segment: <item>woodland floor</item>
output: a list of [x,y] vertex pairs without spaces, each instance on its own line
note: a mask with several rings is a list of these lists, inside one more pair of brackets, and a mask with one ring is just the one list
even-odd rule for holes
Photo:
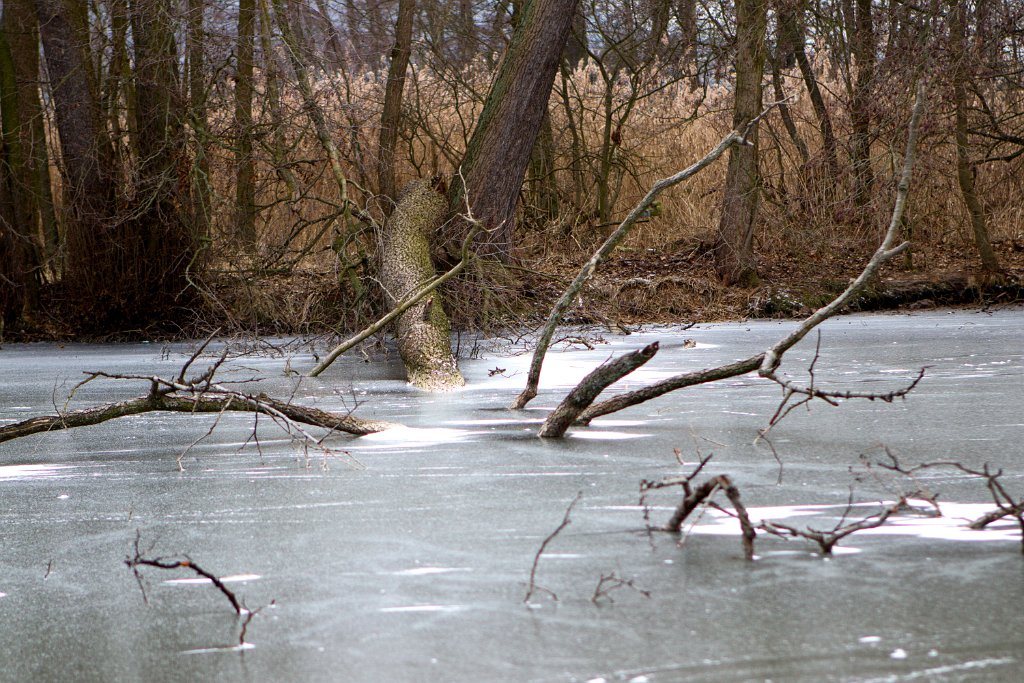
[[[758,270],[762,282],[755,288],[723,287],[716,278],[708,245],[697,240],[682,240],[659,248],[620,248],[597,272],[578,303],[566,316],[565,324],[634,325],[644,323],[716,322],[752,318],[799,318],[828,302],[858,275],[872,252],[870,246],[832,243],[800,248],[759,245]],[[371,323],[366,311],[357,314],[332,268],[263,274],[222,272],[207,278],[206,310],[158,328],[86,337],[77,334],[61,318],[58,304],[48,308],[53,312],[27,330],[7,330],[2,341],[116,341],[134,339],[198,338],[215,330],[239,336],[282,335],[341,335]],[[1024,301],[1024,240],[999,240],[993,244],[1006,276],[995,280],[979,278],[979,261],[970,244],[917,245],[910,258],[896,257],[850,310],[891,310],[963,305],[983,306]],[[488,303],[493,309],[484,330],[530,328],[546,318],[551,306],[589,256],[589,250],[550,244],[520,255],[506,286],[493,291]],[[475,303],[445,303],[456,329],[480,326]],[[447,302],[473,302],[481,287],[462,284],[445,293]]]
[[[578,322],[607,322],[601,318],[625,324],[721,321],[749,318],[800,318],[833,299],[860,273],[871,254],[869,249],[834,244],[813,251],[779,250],[757,260],[761,284],[751,289],[722,287],[715,276],[710,252],[704,244],[695,243],[680,249],[651,249],[620,252],[598,270],[584,307],[577,309]],[[989,305],[1024,300],[1024,242],[1003,241],[993,245],[1006,276],[1000,281],[979,278],[979,260],[970,248],[943,245],[922,247],[913,252],[909,261],[901,255],[883,269],[880,277],[850,309],[856,310],[919,309],[956,305]],[[557,272],[564,281],[574,277],[576,268],[560,267]]]

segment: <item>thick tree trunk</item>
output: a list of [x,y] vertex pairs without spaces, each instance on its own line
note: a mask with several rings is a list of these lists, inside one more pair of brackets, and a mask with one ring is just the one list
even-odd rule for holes
[[0,106],[2,141],[0,176],[1,241],[0,271],[0,324],[31,319],[39,308],[39,287],[43,264],[39,225],[41,198],[37,194],[38,153],[45,141],[36,138],[37,127],[33,125],[33,117],[39,115],[38,76],[38,42],[32,8],[21,1],[7,1],[3,7],[2,26],[0,30]]
[[[430,256],[430,245],[448,210],[443,185],[436,179],[413,181],[402,190],[395,209],[385,224],[380,279],[387,301],[397,303],[434,277],[434,271]],[[452,353],[450,340],[451,328],[437,292],[425,300],[415,304],[399,317],[396,326],[400,354],[406,367],[409,382],[418,387],[430,390],[448,390],[462,386],[464,382]]]
[[86,37],[77,34],[70,19],[70,13],[61,0],[35,0],[35,10],[38,18],[60,143],[64,216],[64,264],[62,282],[68,299],[76,303],[80,312],[101,328],[105,319],[116,318],[126,303],[117,291],[121,276],[119,254],[127,238],[126,229],[115,219],[115,192],[117,175],[114,171],[113,153],[103,124],[98,100],[91,88],[90,62]]
[[186,303],[179,298],[188,288],[188,269],[192,264],[196,239],[189,219],[190,213],[188,179],[182,173],[182,168],[188,168],[183,127],[186,116],[178,93],[179,73],[179,58],[175,36],[177,23],[171,14],[173,3],[169,0],[133,0],[130,9],[135,59],[134,79],[138,122],[136,203],[141,207],[132,222],[139,252],[125,251],[121,289],[134,297],[134,305],[129,317],[139,322],[170,319],[173,307]]
[[[748,145],[731,147],[722,207],[714,251],[716,269],[725,285],[752,286],[757,280],[753,250],[753,236],[759,201],[760,183],[758,168],[757,127],[747,135]],[[737,17],[737,40],[736,79],[733,128],[741,131],[760,114],[762,105],[762,80],[766,54],[765,46],[767,4],[766,0],[739,0],[736,7]]]
[[[462,162],[461,170],[465,180],[465,187],[458,181],[452,183],[450,206],[453,213],[464,212],[466,194],[475,219],[483,224],[487,231],[479,243],[478,254],[507,259],[512,248],[516,204],[527,166],[546,111],[555,76],[579,0],[530,0],[523,9],[510,44],[502,60]],[[455,229],[458,243],[470,227],[463,224]]]

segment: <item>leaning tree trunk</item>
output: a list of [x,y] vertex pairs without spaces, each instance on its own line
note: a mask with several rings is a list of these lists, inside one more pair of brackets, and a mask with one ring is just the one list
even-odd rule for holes
[[[381,119],[377,168],[378,192],[389,200],[393,199],[396,193],[396,186],[394,158],[400,125],[403,94],[407,68],[410,61],[413,22],[416,5],[415,0],[400,0],[398,5],[394,44],[390,53],[390,65],[386,83],[384,104]],[[390,212],[390,201],[384,201],[385,210]]]
[[[511,41],[503,57],[461,164],[465,185],[453,181],[450,196],[452,213],[465,212],[466,194],[473,216],[488,230],[479,241],[478,254],[507,258],[510,252],[515,221],[515,206],[543,119],[563,50],[569,35],[578,0],[530,0],[522,10]],[[471,229],[465,223],[452,222],[465,233]],[[459,243],[464,235],[453,235]]]
[[[715,265],[721,279],[727,285],[738,284],[746,287],[757,280],[753,251],[753,234],[759,201],[759,185],[757,131],[756,127],[746,135],[747,145],[733,147],[730,152],[722,209],[714,251]],[[766,0],[739,0],[736,7],[737,28],[736,81],[733,126],[734,130],[742,130],[761,113],[763,91],[762,80],[766,54],[765,45],[767,5]]]
[[[447,201],[443,193],[445,188],[439,179],[414,181],[405,187],[400,194],[394,211],[386,222],[384,229],[380,280],[388,300],[395,304],[435,276],[430,255],[430,242],[439,229],[447,212]],[[464,381],[451,350],[449,322],[436,292],[410,308],[397,319],[396,327],[399,349],[410,383],[421,388],[431,390],[449,390],[463,385]]]
[[799,68],[820,129],[824,156],[828,171],[830,184],[834,183],[839,175],[837,144],[831,118],[805,47],[805,31],[802,21],[802,14],[805,10],[803,3],[795,3],[788,6],[783,6],[778,12],[777,20],[780,39],[790,49]]

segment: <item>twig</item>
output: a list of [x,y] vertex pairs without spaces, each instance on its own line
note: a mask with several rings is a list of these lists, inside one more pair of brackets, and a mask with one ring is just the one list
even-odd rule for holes
[[756,527],[777,536],[801,537],[817,543],[824,556],[830,556],[834,548],[841,540],[858,531],[882,526],[892,514],[898,510],[903,501],[899,501],[878,513],[849,524],[843,524],[852,508],[852,491],[851,496],[840,520],[831,530],[819,530],[811,528],[801,529],[777,522],[763,521]]
[[554,592],[537,586],[535,579],[538,565],[541,557],[550,542],[565,528],[571,523],[571,513],[574,507],[582,496],[582,491],[579,491],[566,510],[562,521],[554,531],[543,540],[534,558],[531,569],[527,593],[524,598],[523,602],[528,603],[537,589],[541,589],[547,592],[557,601],[557,596]]
[[590,601],[596,604],[600,604],[600,601],[605,600],[610,603],[614,602],[610,595],[611,591],[623,588],[630,588],[647,598],[651,598],[651,592],[636,586],[633,579],[623,579],[613,572],[607,575],[602,574],[596,586]]
[[[234,593],[214,574],[196,564],[186,555],[183,560],[168,559],[161,557],[149,558],[143,557],[143,553],[140,549],[140,534],[137,530],[134,546],[134,555],[125,559],[126,566],[131,569],[141,588],[143,584],[139,567],[148,566],[167,570],[181,568],[187,569],[204,578],[208,579],[218,591],[226,597],[237,615],[241,615],[244,609],[241,603]],[[143,590],[144,601],[148,602],[145,597],[145,591]]]

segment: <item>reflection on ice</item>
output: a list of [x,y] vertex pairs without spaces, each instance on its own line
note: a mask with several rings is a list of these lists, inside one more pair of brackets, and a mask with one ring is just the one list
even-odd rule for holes
[[218,647],[196,649],[183,651],[182,654],[207,654],[231,652],[236,652],[254,649],[256,647],[251,643],[242,643],[237,645]]
[[[956,673],[988,668],[996,666],[1003,666],[1017,663],[1017,660],[1011,657],[1002,657],[1000,658],[988,658],[964,662],[956,664],[933,667],[900,675],[892,675],[876,678],[862,679],[863,683],[889,683],[896,681],[925,680],[923,681],[938,680],[938,677]],[[934,656],[931,651],[928,656]]]

